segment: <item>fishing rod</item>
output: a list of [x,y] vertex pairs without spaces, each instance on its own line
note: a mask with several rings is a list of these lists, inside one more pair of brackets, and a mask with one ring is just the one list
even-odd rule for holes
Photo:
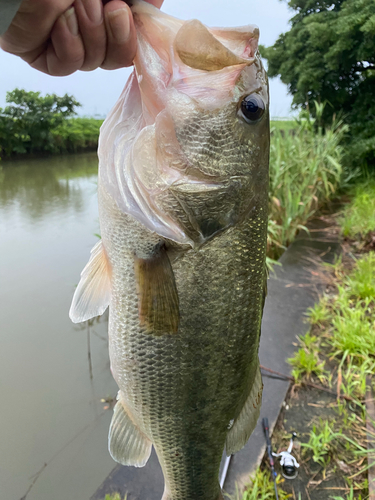
[[276,478],[277,474],[274,467],[274,461],[272,451],[272,447],[269,434],[269,425],[268,420],[267,418],[263,418],[262,422],[267,446],[267,452],[269,460],[271,471],[272,477],[273,475],[274,486],[275,490],[276,500],[279,500],[277,489],[277,487]]
[[222,472],[220,479],[220,487],[223,488],[226,478],[229,466],[232,456],[232,455],[226,457]]

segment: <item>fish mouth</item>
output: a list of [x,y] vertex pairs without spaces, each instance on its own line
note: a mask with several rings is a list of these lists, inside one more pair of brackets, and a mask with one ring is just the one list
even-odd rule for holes
[[122,212],[130,215],[151,231],[178,244],[195,247],[238,221],[240,209],[237,203],[224,209],[226,215],[217,220],[210,212],[202,221],[197,211],[190,211],[191,197],[204,212],[204,197],[213,205],[218,196],[225,205],[228,192],[234,199],[233,191],[248,185],[249,176],[244,176],[240,183],[232,176],[227,171],[210,173],[194,162],[194,158],[184,147],[186,124],[195,123],[200,116],[213,117],[221,124],[222,109],[236,120],[238,101],[245,91],[249,93],[260,86],[267,87],[258,51],[259,29],[253,25],[236,28],[208,28],[197,20],[182,21],[164,13],[152,5],[141,0],[130,0],[137,33],[137,52],[134,62],[134,71],[118,102],[102,127],[99,146],[100,182],[115,201]]
[[137,33],[138,49],[134,64],[143,102],[143,109],[147,124],[153,123],[160,112],[166,108],[168,98],[173,91],[182,93],[193,99],[206,109],[214,101],[220,105],[232,97],[238,79],[245,68],[252,65],[259,57],[258,49],[259,29],[254,25],[232,28],[208,28],[197,20],[182,21],[164,13],[152,5],[140,0],[132,0],[132,10]]

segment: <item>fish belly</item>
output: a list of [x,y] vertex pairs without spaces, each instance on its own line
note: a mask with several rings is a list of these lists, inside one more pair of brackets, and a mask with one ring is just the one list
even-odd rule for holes
[[110,306],[109,333],[111,368],[127,412],[140,431],[153,443],[163,470],[165,481],[165,500],[218,500],[221,496],[218,480],[219,466],[228,430],[240,413],[251,390],[259,366],[258,351],[263,299],[266,232],[266,206],[259,204],[249,219],[215,237],[198,250],[190,249],[171,262],[178,293],[180,314],[178,332],[154,335],[140,325],[134,258],[135,252],[145,252],[160,240],[159,236],[151,232],[131,217],[120,212],[106,194],[102,192],[101,219],[103,241],[112,269],[112,296]]

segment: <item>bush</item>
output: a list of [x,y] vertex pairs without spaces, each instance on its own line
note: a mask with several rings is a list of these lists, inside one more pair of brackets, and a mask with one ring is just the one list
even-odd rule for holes
[[3,109],[0,108],[0,156],[7,157],[19,154],[74,152],[85,149],[93,149],[97,147],[99,132],[102,120],[90,118],[75,118],[76,113],[75,109],[81,105],[73,97],[66,94],[60,97],[55,94],[41,96],[39,92],[30,92],[20,89],[7,93],[6,100],[9,105]]

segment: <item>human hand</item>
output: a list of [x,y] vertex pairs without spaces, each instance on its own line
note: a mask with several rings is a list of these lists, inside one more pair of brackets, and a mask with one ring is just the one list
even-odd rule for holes
[[[100,67],[106,69],[115,69],[131,65],[136,52],[136,35],[131,10],[123,0],[24,0],[8,29],[0,38],[0,46],[5,51],[19,56],[34,68],[50,75],[57,76],[63,76],[68,75],[78,70],[89,71]],[[164,0],[145,0],[159,8]]]

